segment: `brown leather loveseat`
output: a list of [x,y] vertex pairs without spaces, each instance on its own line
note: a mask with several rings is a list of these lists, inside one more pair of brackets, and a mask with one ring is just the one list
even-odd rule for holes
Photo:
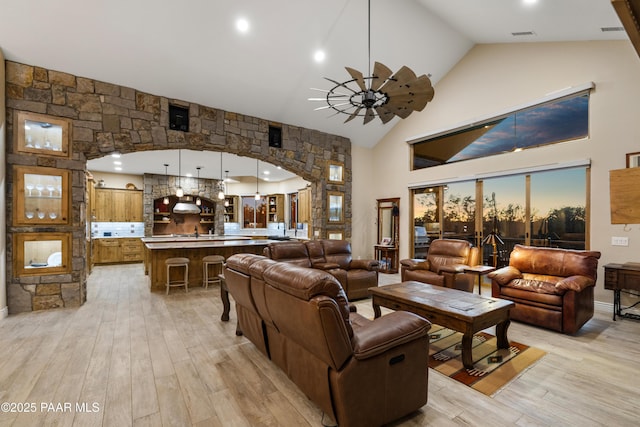
[[428,386],[428,352],[430,323],[425,319],[407,312],[396,311],[371,321],[351,310],[344,291],[335,277],[324,271],[271,260],[263,256],[250,254],[236,254],[228,258],[225,267],[226,284],[236,304],[239,327],[245,336],[250,340],[300,388],[302,392],[342,427],[384,425],[426,405]]
[[369,297],[368,288],[378,286],[378,260],[360,260],[352,258],[351,246],[349,242],[344,240],[311,240],[304,242],[296,241],[271,243],[264,250],[264,255],[274,260],[292,263],[299,266],[321,269],[327,271],[337,278],[350,300]]
[[513,301],[516,305],[510,312],[511,319],[574,335],[594,314],[594,289],[596,281],[598,260],[601,254],[596,251],[584,251],[516,245],[510,255],[510,265],[488,274],[492,281],[492,296]]
[[469,241],[454,239],[437,239],[432,241],[429,247],[426,260],[418,259],[409,259],[401,260],[401,281],[415,281],[473,292],[475,276],[463,272],[464,268],[477,265],[479,261],[479,251],[477,247],[473,247]]

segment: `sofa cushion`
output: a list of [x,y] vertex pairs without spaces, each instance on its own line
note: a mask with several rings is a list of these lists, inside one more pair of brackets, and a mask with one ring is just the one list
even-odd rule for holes
[[304,242],[279,242],[277,243],[270,243],[265,249],[265,253],[272,259],[277,261],[286,262],[303,267],[311,267],[311,263],[308,252],[307,247]]
[[343,240],[322,240],[322,244],[326,262],[339,264],[340,268],[346,270],[350,269],[350,264],[352,260],[352,254],[350,242]]
[[342,287],[336,278],[332,275],[323,271],[311,268],[306,268],[287,263],[276,263],[264,272],[264,280],[271,286],[295,297],[303,300],[308,301],[317,296],[326,296],[334,300],[337,304],[341,316],[344,322],[349,337],[353,338],[353,331],[350,319],[350,310],[347,297]]
[[253,254],[246,254],[237,254],[233,257],[229,257],[226,261],[228,267],[232,269],[248,275],[250,274],[250,268],[253,263],[259,260],[267,259],[265,256]]
[[543,273],[550,276],[567,277],[577,275],[586,276],[594,280],[596,277],[598,260],[601,254],[596,251],[581,251],[553,248],[545,248],[529,247],[521,245],[516,245],[510,255],[510,260],[509,265],[517,269],[523,273],[529,273],[538,274]]

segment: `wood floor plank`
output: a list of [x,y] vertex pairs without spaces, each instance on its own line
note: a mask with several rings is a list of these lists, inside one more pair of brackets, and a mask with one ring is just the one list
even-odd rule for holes
[[[115,425],[152,426],[320,426],[323,413],[282,372],[244,337],[235,335],[235,308],[233,302],[230,322],[219,321],[222,308],[217,287],[193,288],[190,292],[152,293],[141,264],[95,267],[87,283],[88,302],[79,308],[12,315],[0,322],[0,400],[21,399],[38,403],[71,403],[74,410],[41,412],[33,414],[0,413],[0,426],[76,426],[83,427]],[[610,308],[596,307],[595,316],[573,337],[515,322],[510,325],[509,338],[546,351],[547,355],[493,396],[488,397],[433,371],[429,374],[429,401],[421,410],[391,424],[395,426],[469,425],[518,426],[566,425],[570,426],[635,425],[640,415],[637,399],[637,374],[640,370],[640,322],[625,320],[612,321]],[[371,300],[365,299],[354,302],[360,314],[373,319]],[[380,274],[381,285],[399,282],[399,275]],[[485,285],[483,294],[489,295],[490,289]],[[81,410],[95,408],[96,412]]]

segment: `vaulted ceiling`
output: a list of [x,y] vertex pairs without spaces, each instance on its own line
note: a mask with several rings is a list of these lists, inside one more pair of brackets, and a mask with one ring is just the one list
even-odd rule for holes
[[[322,95],[310,88],[328,89],[333,86],[324,76],[342,82],[351,78],[344,67],[349,66],[369,75],[367,0],[325,0],[321,1],[265,0],[226,1],[194,0],[179,2],[164,0],[112,0],[108,1],[62,0],[47,2],[36,0],[7,1],[0,8],[0,46],[6,59],[44,67],[133,88],[150,93],[349,137],[357,146],[372,147],[401,119],[394,119],[385,126],[377,119],[364,126],[361,117],[345,124],[346,115],[332,116],[329,110],[313,111],[323,103],[307,100]],[[405,65],[419,75],[429,74],[437,92],[432,102],[438,102],[437,82],[477,43],[497,43],[629,39],[625,31],[611,31],[623,26],[609,0],[371,0],[370,60],[382,62],[394,71]],[[236,20],[244,17],[250,26],[245,33],[236,30]],[[322,49],[326,56],[324,62],[316,62],[313,55]]]

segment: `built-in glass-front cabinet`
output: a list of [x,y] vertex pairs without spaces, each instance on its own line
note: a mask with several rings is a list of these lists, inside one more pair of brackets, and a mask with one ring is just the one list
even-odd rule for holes
[[60,225],[69,223],[69,185],[70,171],[55,168],[16,166],[14,170],[14,181],[15,185],[14,198],[14,225]]
[[56,274],[65,274],[71,272],[71,233],[46,232],[48,233],[14,233],[14,270],[16,276],[26,276]]

